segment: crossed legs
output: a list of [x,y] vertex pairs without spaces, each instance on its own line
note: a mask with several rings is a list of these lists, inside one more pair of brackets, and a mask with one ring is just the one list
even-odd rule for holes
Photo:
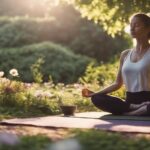
[[140,104],[130,104],[128,103],[124,100],[117,97],[104,94],[97,94],[91,97],[91,99],[93,104],[98,108],[104,111],[109,112],[116,115],[143,115],[150,114],[150,102],[144,102]]

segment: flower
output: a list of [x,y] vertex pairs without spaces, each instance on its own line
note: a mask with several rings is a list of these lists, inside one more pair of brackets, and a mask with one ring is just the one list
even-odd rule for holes
[[14,77],[19,75],[17,69],[13,69],[15,68],[11,69],[9,72],[13,77],[14,75]]
[[32,86],[32,84],[30,83],[24,83],[24,86],[27,88],[31,88]]
[[54,95],[49,92],[50,91],[37,90],[36,92],[35,90],[34,96],[38,98],[43,98],[41,97],[50,98]]
[[6,94],[10,94],[15,92],[13,88],[11,87],[6,87],[4,90],[4,91]]
[[34,96],[38,98],[41,98],[42,96],[43,91],[41,90],[37,90],[36,92],[35,90]]
[[2,71],[0,71],[0,78],[4,76],[4,72]]
[[49,91],[44,91],[42,95],[45,97],[50,98],[53,96]]

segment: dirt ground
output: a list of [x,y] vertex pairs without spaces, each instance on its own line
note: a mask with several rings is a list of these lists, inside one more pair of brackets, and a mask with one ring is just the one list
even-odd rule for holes
[[[46,136],[50,138],[53,141],[55,141],[63,139],[69,134],[70,129],[56,128],[45,128],[29,126],[22,126],[14,125],[16,126],[8,125],[10,126],[6,125],[0,125],[0,132],[4,132],[16,134],[16,135],[20,136],[31,135],[29,136],[41,134]],[[128,133],[122,132],[124,133],[120,133],[126,138],[134,138],[132,137],[137,138],[144,137],[150,139],[150,134],[133,133]],[[84,129],[81,130],[84,131]],[[87,130],[86,128],[85,130]]]
[[53,141],[61,140],[62,139],[66,136],[67,136],[67,135],[69,131],[69,129],[65,129],[51,128],[43,128],[39,127],[25,126],[12,126],[12,125],[10,126],[0,125],[0,132],[5,132],[15,134],[19,136],[24,136],[29,135],[29,136],[41,134],[41,135],[45,135],[51,139]]

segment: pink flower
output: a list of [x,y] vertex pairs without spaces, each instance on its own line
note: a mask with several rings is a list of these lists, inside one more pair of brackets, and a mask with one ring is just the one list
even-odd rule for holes
[[4,89],[5,93],[9,94],[14,93],[14,89],[10,87],[7,87]]

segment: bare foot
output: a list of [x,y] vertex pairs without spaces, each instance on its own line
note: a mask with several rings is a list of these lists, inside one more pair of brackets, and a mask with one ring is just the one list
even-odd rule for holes
[[142,106],[139,108],[135,110],[125,113],[123,114],[126,115],[136,115],[134,116],[142,115],[146,114],[147,110],[147,105],[143,105],[145,106]]
[[130,108],[131,110],[135,110],[145,105],[146,105],[150,104],[150,101],[145,101],[147,102],[144,102],[140,104],[130,104]]

